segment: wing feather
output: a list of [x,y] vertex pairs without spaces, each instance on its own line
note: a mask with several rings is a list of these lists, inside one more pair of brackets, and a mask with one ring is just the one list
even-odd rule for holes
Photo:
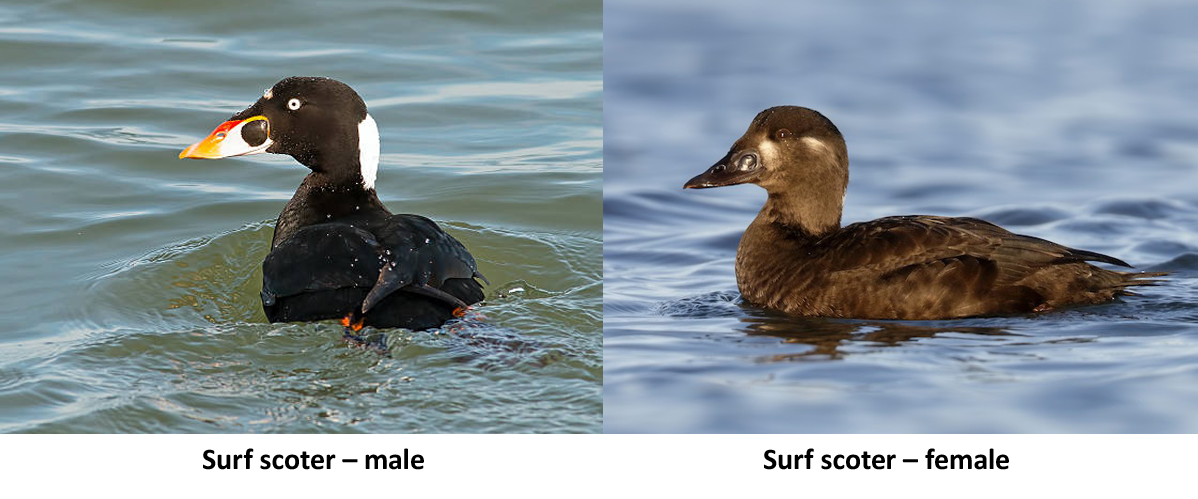
[[[993,285],[1014,284],[1042,267],[1059,264],[1092,261],[1129,266],[1121,260],[1094,252],[1074,249],[1039,238],[1012,233],[994,224],[979,219],[960,217],[904,216],[883,218],[847,226],[819,244],[830,246],[825,254],[833,259],[833,268],[842,270],[871,269],[883,275],[900,274],[911,275],[918,268],[926,266],[961,273],[964,262],[974,260],[991,262],[995,273]],[[979,272],[988,267],[971,263],[970,267]]]

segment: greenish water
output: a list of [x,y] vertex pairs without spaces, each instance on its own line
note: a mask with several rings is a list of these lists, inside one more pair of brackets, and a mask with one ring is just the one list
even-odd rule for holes
[[[602,111],[601,7],[599,2],[296,2],[249,9],[244,2],[66,2],[5,2],[0,9],[0,281],[0,431],[34,432],[594,432],[602,429],[601,265]],[[390,331],[391,358],[346,346],[334,324],[267,324],[259,303],[260,264],[268,249],[274,219],[307,170],[286,156],[267,155],[205,162],[176,160],[178,151],[260,96],[262,89],[289,75],[325,75],[347,82],[363,96],[380,127],[383,153],[377,185],[380,197],[396,213],[420,213],[435,219],[470,248],[490,282],[486,304],[465,320],[431,332]]]

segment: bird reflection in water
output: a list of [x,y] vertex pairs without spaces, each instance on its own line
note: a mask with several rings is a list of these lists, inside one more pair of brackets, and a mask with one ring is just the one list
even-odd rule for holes
[[881,347],[898,347],[920,338],[930,338],[950,333],[997,337],[1014,337],[1023,335],[998,327],[939,325],[897,322],[791,317],[742,305],[752,315],[738,319],[744,324],[742,331],[751,336],[768,336],[782,339],[786,343],[810,345],[811,349],[804,352],[769,355],[759,358],[759,362],[773,362],[842,359],[851,352],[843,350],[849,346],[860,346],[866,344]]
[[864,345],[884,347],[898,347],[920,338],[930,338],[951,333],[989,337],[1011,338],[1025,336],[1003,327],[971,325],[963,325],[961,320],[931,321],[897,321],[840,319],[792,316],[773,310],[758,308],[743,302],[738,293],[731,291],[717,291],[682,298],[659,304],[655,311],[665,316],[701,319],[736,318],[740,324],[739,330],[750,336],[766,336],[780,338],[784,343],[808,345],[812,349],[799,353],[789,353],[764,356],[758,361],[769,362],[842,359],[850,353],[845,347],[859,348]]

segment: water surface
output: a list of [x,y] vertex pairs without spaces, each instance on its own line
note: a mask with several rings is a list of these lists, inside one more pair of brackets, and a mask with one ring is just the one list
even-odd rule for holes
[[[0,321],[0,430],[36,432],[594,432],[601,428],[601,10],[597,2],[422,2],[418,1],[300,2],[247,8],[246,2],[20,1],[0,5],[0,236]],[[490,281],[485,307],[438,331],[389,333],[390,357],[345,345],[335,324],[267,324],[259,302],[260,263],[267,252],[275,218],[307,171],[288,156],[265,155],[205,162],[177,160],[177,152],[259,97],[263,89],[290,75],[323,75],[347,82],[363,96],[381,130],[382,156],[377,186],[380,197],[394,212],[423,214],[437,221],[470,249]]]
[[[699,2],[637,2],[618,0],[605,3],[604,368],[605,432],[1198,432],[1198,116],[1194,104],[1197,6],[1183,2]],[[1114,303],[1030,316],[925,322],[794,319],[744,304],[737,291],[732,265],[740,235],[765,200],[764,191],[752,185],[683,192],[680,185],[720,159],[760,109],[781,104],[812,106],[832,119],[846,136],[852,168],[844,224],[902,213],[981,217],[1018,232],[1120,257],[1145,270],[1173,272],[1167,283]]]

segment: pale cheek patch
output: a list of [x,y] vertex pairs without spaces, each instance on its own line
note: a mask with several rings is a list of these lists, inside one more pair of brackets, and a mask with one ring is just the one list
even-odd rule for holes
[[368,113],[358,127],[359,149],[359,156],[363,186],[368,190],[374,188],[380,154],[380,144],[377,124]]
[[772,168],[776,165],[780,165],[780,155],[776,144],[771,141],[765,141],[757,147],[762,159],[761,163],[767,168]]

